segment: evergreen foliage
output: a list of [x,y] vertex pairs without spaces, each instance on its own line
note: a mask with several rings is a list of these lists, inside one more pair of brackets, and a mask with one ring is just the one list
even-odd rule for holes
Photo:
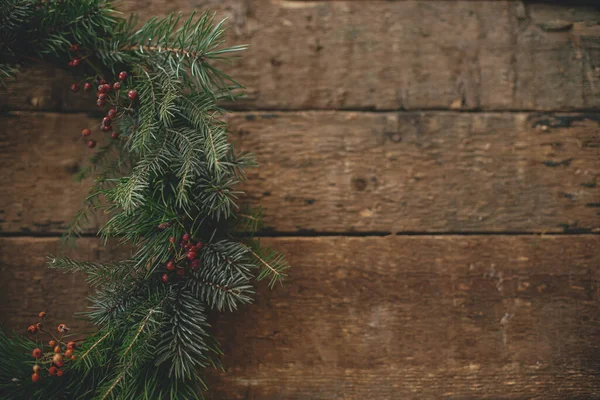
[[[79,177],[96,176],[96,182],[65,236],[69,238],[82,233],[89,213],[100,209],[111,217],[98,234],[106,241],[116,240],[133,248],[129,259],[111,263],[84,262],[63,257],[49,257],[48,266],[69,273],[84,273],[95,290],[87,316],[98,328],[79,345],[77,359],[65,365],[65,375],[59,380],[44,376],[38,383],[31,382],[32,352],[36,342],[4,333],[0,335],[0,393],[3,399],[190,399],[203,397],[202,368],[219,366],[220,351],[206,318],[208,310],[231,311],[253,300],[253,280],[268,279],[272,286],[283,278],[288,265],[279,253],[262,247],[253,235],[260,227],[261,210],[240,210],[237,203],[240,192],[237,185],[245,179],[244,169],[255,165],[252,156],[237,154],[231,146],[218,102],[235,99],[242,86],[218,68],[220,63],[227,62],[244,46],[225,46],[225,23],[215,21],[212,13],[193,14],[185,19],[178,15],[152,19],[141,25],[134,17],[122,19],[109,1],[99,0],[0,0],[0,77],[7,86],[20,66],[42,61],[66,68],[73,55],[72,44],[79,44],[80,66],[71,69],[80,83],[89,82],[96,86],[98,78],[113,79],[121,70],[130,72],[123,84],[138,91],[137,100],[129,100],[125,89],[108,94],[108,102],[119,106],[119,114],[112,124],[121,136],[97,151]],[[169,260],[186,269],[183,277],[165,268]],[[187,233],[192,241],[179,241]]]

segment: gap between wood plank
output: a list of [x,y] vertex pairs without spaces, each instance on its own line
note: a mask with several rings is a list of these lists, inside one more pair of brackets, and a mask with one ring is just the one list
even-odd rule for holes
[[[395,236],[399,237],[416,236],[558,236],[595,236],[600,235],[600,232],[594,232],[583,229],[564,232],[538,232],[516,231],[502,231],[498,232],[490,231],[475,231],[453,232],[454,231],[440,232],[433,231],[427,232],[420,232],[406,231],[394,233],[390,232],[367,231],[365,232],[263,232],[258,233],[253,237],[262,238],[308,238],[331,237],[382,237]],[[63,235],[59,233],[28,232],[24,233],[18,232],[0,232],[0,238],[59,238]],[[92,233],[85,233],[79,236],[81,238],[100,238]],[[249,237],[249,235],[242,235],[242,237]]]
[[[406,109],[378,109],[366,107],[362,108],[313,108],[291,109],[241,108],[234,107],[229,108],[225,108],[225,114],[230,112],[235,113],[288,113],[319,112],[337,112],[342,113],[346,112],[379,114],[377,113],[408,113],[431,112],[454,114],[482,114],[486,113],[507,114],[529,113],[530,114],[554,114],[559,113],[582,114],[599,114],[600,110],[592,108],[586,109],[555,109],[551,110],[531,109],[485,109],[481,108],[473,109],[426,108]],[[1,109],[0,116],[12,114],[10,113],[55,114],[61,115],[82,114],[91,117],[104,117],[106,113],[94,110],[64,110],[42,109],[38,110],[24,109]]]

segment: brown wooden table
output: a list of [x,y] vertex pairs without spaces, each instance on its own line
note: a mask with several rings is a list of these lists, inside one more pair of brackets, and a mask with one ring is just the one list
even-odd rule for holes
[[[491,1],[267,1],[227,0],[207,2],[222,16],[229,16],[231,43],[250,43],[249,51],[228,70],[248,87],[248,98],[230,107],[235,110],[228,118],[233,140],[240,149],[255,152],[262,167],[251,171],[246,200],[260,203],[266,208],[265,242],[285,252],[293,266],[285,286],[270,291],[261,285],[256,303],[236,313],[212,318],[224,351],[225,372],[207,372],[214,399],[587,399],[600,398],[600,187],[600,11],[590,6]],[[28,70],[0,94],[0,174],[0,272],[0,320],[9,327],[24,330],[33,315],[43,309],[58,319],[71,320],[72,313],[86,309],[84,277],[63,275],[44,269],[44,256],[59,250],[58,236],[80,205],[90,182],[76,183],[71,176],[91,153],[82,143],[78,131],[95,121],[87,115],[89,102],[70,92],[67,74],[43,67]],[[182,0],[135,0],[123,5],[146,16],[180,10],[187,13],[197,4]],[[121,250],[102,247],[92,234],[102,221],[99,216],[74,252],[85,259],[116,258]]]

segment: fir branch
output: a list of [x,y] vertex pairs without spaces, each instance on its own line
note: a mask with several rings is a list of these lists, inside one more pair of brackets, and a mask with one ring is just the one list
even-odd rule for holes
[[92,262],[85,262],[68,258],[68,257],[55,258],[50,256],[48,259],[48,267],[60,270],[66,273],[86,273],[88,283],[92,286],[100,286],[109,282],[120,281],[126,278],[126,276],[132,272],[133,263],[129,260],[125,260],[118,263],[108,263],[104,264]]
[[269,286],[272,287],[278,282],[282,282],[283,278],[287,275],[283,272],[290,267],[285,260],[283,255],[273,250],[265,248],[259,248],[256,252],[249,246],[244,245],[255,259],[264,267],[258,275],[256,279],[260,280],[270,276]]
[[201,255],[201,261],[202,265],[212,266],[223,273],[232,276],[243,275],[241,276],[250,277],[255,266],[254,263],[249,260],[247,247],[241,243],[224,239],[216,242],[207,244]]
[[166,47],[157,46],[141,45],[131,45],[129,46],[125,46],[120,49],[123,51],[133,51],[148,52],[152,52],[163,53],[161,52],[173,53],[182,55],[186,57],[194,57],[197,61],[202,62],[206,61],[204,54],[197,51],[189,51],[185,49],[180,48]]
[[79,359],[80,361],[87,360],[87,358],[86,358],[91,352],[94,349],[104,341],[111,333],[111,331],[107,331],[101,338],[94,342],[94,343],[91,347],[86,350],[86,352],[81,355]]
[[[140,337],[148,325],[154,313],[159,313],[162,305],[169,297],[168,293],[156,306],[148,311],[146,317],[140,322],[137,330],[135,335],[129,344],[125,349],[122,354],[121,358],[125,358],[128,354],[134,347],[138,341]],[[117,386],[123,379],[129,368],[133,365],[133,361],[130,361],[122,370],[122,371],[107,390],[102,397],[102,400],[106,399],[114,390]]]
[[144,330],[150,319],[154,314],[159,312],[160,308],[165,301],[169,298],[169,294],[167,294],[153,309],[149,310],[145,318],[142,320],[135,336],[129,345],[125,350],[123,354],[124,358],[132,348],[135,343],[138,339],[140,335]]
[[198,367],[214,366],[218,364],[218,360],[214,356],[220,353],[210,342],[214,341],[207,332],[209,326],[206,320],[204,308],[199,299],[184,289],[180,289],[171,305],[169,326],[163,333],[160,341],[157,346],[157,353],[156,366],[167,362],[169,366],[169,375],[176,379],[191,378]]
[[212,308],[214,308],[220,311],[226,308],[230,311],[236,310],[239,304],[246,304],[251,302],[254,291],[253,287],[250,283],[250,278],[242,274],[230,274],[222,271],[205,268],[197,272],[192,273],[192,277],[187,284],[190,288],[193,294],[201,299]]
[[236,231],[242,233],[252,236],[260,229],[263,227],[263,210],[261,207],[257,207],[246,211],[248,214],[242,212],[237,215],[238,219],[238,222],[236,226]]
[[[80,82],[112,77],[124,69],[131,74],[121,82],[124,89],[110,93],[107,100],[119,110],[113,125],[120,133],[119,139],[99,149],[78,177],[99,176],[80,211],[67,230],[67,236],[80,234],[90,212],[101,210],[110,217],[99,233],[103,240],[114,238],[131,246],[131,256],[122,261],[111,263],[86,262],[64,257],[49,259],[49,266],[67,273],[82,273],[96,289],[85,317],[99,329],[79,347],[83,354],[73,365],[78,377],[66,383],[37,387],[31,383],[24,392],[21,382],[8,385],[11,393],[33,399],[64,398],[198,398],[206,387],[201,378],[201,367],[218,366],[219,347],[210,330],[206,315],[208,309],[233,310],[252,301],[254,293],[253,280],[270,277],[270,286],[284,277],[287,264],[279,253],[260,247],[259,241],[246,245],[239,241],[261,228],[261,211],[240,212],[238,184],[246,179],[245,169],[256,165],[251,155],[234,153],[218,102],[235,99],[234,90],[243,87],[218,67],[246,46],[224,46],[226,26],[207,11],[184,19],[176,13],[139,24],[134,16],[124,20],[115,13],[111,2],[103,0],[68,0],[40,2],[36,0],[0,0],[0,70],[0,75],[8,77],[21,62],[41,62],[62,66],[73,56],[85,61],[74,71]],[[24,345],[0,332],[0,344],[19,350]],[[184,273],[181,278],[166,269],[167,262],[175,262]],[[193,236],[194,247],[178,242],[184,234]],[[136,89],[138,96],[126,97],[129,89]],[[0,361],[0,375],[8,373]]]

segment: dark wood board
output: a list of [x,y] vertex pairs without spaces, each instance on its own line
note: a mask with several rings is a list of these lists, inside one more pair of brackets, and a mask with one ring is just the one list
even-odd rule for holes
[[[261,168],[250,171],[245,201],[265,207],[266,234],[289,237],[264,238],[262,242],[285,253],[293,267],[284,286],[271,290],[259,282],[256,302],[234,313],[210,315],[224,352],[225,371],[206,371],[211,399],[282,399],[600,399],[600,305],[599,300],[600,228],[600,9],[577,2],[465,1],[361,1],[131,0],[120,5],[124,11],[138,11],[142,18],[207,7],[228,18],[230,44],[249,43],[248,52],[226,69],[248,87],[246,100],[224,106],[238,110],[227,117],[237,149],[256,153]],[[93,96],[71,93],[69,72],[41,66],[28,68],[0,94],[0,118],[0,262],[0,324],[23,333],[41,309],[47,311],[53,323],[66,322],[77,331],[91,328],[84,322],[73,319],[73,313],[85,310],[90,289],[81,275],[64,275],[44,268],[45,256],[62,252],[57,237],[79,207],[91,182],[75,183],[72,176],[92,153],[78,133],[87,126],[100,135]],[[126,248],[105,248],[90,236],[68,253],[91,261],[125,257]],[[104,219],[94,216],[88,233],[93,233]]]
[[[243,113],[232,113],[228,118],[233,140],[239,149],[256,153],[260,168],[250,170],[246,201],[264,206],[267,231],[282,232],[565,232],[597,232],[600,227],[600,141],[599,114],[468,113],[436,112],[367,113],[361,112],[293,112]],[[75,172],[95,150],[88,149],[79,133],[83,127],[91,127],[95,139],[112,140],[97,129],[99,122],[82,114],[22,113],[0,116],[1,175],[0,227],[3,232],[60,232],[80,207],[91,182],[77,183],[73,178]],[[99,224],[92,218],[92,233]]]
[[[212,319],[224,352],[225,372],[207,372],[214,399],[400,399],[477,398],[510,399],[594,399],[600,392],[600,337],[598,275],[600,235],[489,236],[440,236],[288,238],[265,239],[265,243],[286,253],[293,267],[284,286],[270,291],[261,283],[256,302],[233,314],[223,314]],[[0,240],[2,283],[2,322],[11,327],[25,329],[31,317],[42,308],[68,322],[70,313],[84,309],[86,290],[81,277],[68,277],[43,269],[43,255],[57,250],[56,238],[4,238]],[[115,257],[115,250],[100,250],[95,239],[83,239],[75,255],[93,259]]]
[[[190,13],[195,8],[216,10],[219,19],[227,17],[230,29],[229,44],[249,44],[249,50],[227,70],[247,87],[248,99],[238,103],[237,107],[264,109],[337,109],[386,110],[409,109],[510,110],[588,110],[600,106],[600,10],[570,5],[526,4],[515,1],[379,1],[367,2],[345,1],[255,1],[237,0],[194,2],[183,0],[136,0],[123,3],[124,12],[135,11],[143,19],[172,12]],[[81,102],[69,92],[70,80],[66,72],[43,67],[26,71],[0,95],[0,107],[12,109],[72,110],[93,108],[94,101]]]

